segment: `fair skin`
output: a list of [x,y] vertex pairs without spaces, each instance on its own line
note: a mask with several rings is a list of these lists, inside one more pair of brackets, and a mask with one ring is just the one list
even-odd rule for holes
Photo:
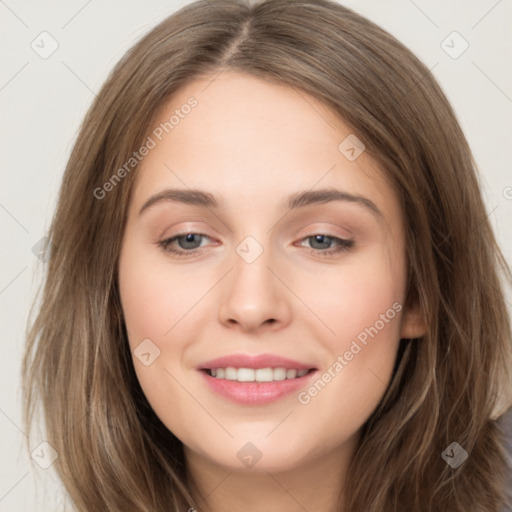
[[[335,512],[361,428],[381,400],[391,377],[400,338],[417,338],[425,332],[416,310],[401,308],[406,294],[406,267],[403,219],[395,192],[366,152],[351,162],[337,147],[352,131],[327,107],[302,91],[226,70],[210,83],[214,75],[196,79],[175,94],[160,112],[154,126],[164,122],[193,95],[199,104],[142,159],[134,182],[119,264],[119,281],[122,305],[132,352],[147,338],[161,353],[147,366],[134,356],[134,367],[144,393],[159,418],[184,444],[187,466],[202,511],[293,512],[308,510]],[[344,366],[308,403],[300,403],[297,391],[266,404],[240,404],[211,391],[198,367],[204,361],[231,354],[274,354],[309,364],[318,371],[304,378],[304,393],[348,350],[365,328],[378,325],[378,331]],[[214,194],[221,204],[215,208],[161,199],[138,213],[151,196],[169,188],[198,189]],[[292,193],[330,188],[361,197],[363,201],[333,201],[290,209],[284,201]],[[264,252],[248,264],[236,247],[250,235]],[[249,468],[236,454],[250,442],[262,457]],[[167,251],[158,243],[185,233],[196,233],[196,239],[176,238],[168,245],[184,254],[180,257]],[[337,254],[338,239],[352,241]],[[375,323],[391,308],[394,317]],[[319,241],[315,235],[331,237]]]

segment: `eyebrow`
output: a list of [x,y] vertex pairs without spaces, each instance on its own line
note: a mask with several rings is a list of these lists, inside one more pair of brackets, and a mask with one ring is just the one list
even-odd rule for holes
[[[285,205],[291,210],[313,205],[322,204],[337,201],[353,203],[358,204],[364,207],[377,217],[382,218],[384,217],[374,202],[369,199],[359,195],[355,195],[341,190],[328,188],[330,189],[324,189],[303,191],[292,194],[285,199]],[[142,206],[139,211],[139,215],[152,206],[161,202],[175,202],[214,209],[218,209],[223,203],[210,193],[199,189],[165,189],[150,197]]]

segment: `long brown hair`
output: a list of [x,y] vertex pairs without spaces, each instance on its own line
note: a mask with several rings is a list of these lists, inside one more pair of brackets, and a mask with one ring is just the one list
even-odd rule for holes
[[[428,69],[396,39],[365,18],[330,0],[274,0],[258,2],[201,0],[183,7],[142,38],[118,63],[97,96],[82,125],[63,178],[58,204],[49,232],[49,260],[37,316],[28,327],[24,368],[25,424],[33,426],[36,405],[42,405],[48,441],[57,451],[56,470],[79,511],[176,511],[198,506],[187,483],[182,443],[159,421],[146,400],[135,376],[118,292],[117,264],[135,168],[100,199],[95,191],[110,179],[142,145],[160,108],[181,86],[203,74],[236,70],[310,94],[329,105],[364,143],[368,154],[379,164],[399,194],[406,227],[409,282],[406,306],[418,305],[427,326],[427,334],[419,340],[402,340],[393,377],[379,406],[363,426],[361,440],[348,472],[344,512],[421,511],[499,511],[505,502],[506,460],[503,435],[497,420],[510,397],[511,335],[500,276],[511,276],[489,225],[471,152],[448,101]],[[441,456],[454,441],[470,455],[467,461],[453,469]]]

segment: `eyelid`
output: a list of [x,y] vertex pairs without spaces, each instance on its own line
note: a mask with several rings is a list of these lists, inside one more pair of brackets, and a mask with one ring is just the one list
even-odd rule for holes
[[355,233],[349,228],[340,226],[338,223],[322,221],[324,222],[314,222],[300,229],[296,236],[299,237],[303,237],[312,236],[318,234],[323,234],[335,238],[339,238],[347,240],[355,238]]
[[[181,220],[172,224],[167,224],[165,228],[158,232],[160,233],[156,236],[160,239],[169,238],[176,236],[180,236],[191,233],[198,234],[207,234],[204,232],[212,229],[208,227],[208,222],[204,222],[203,220],[188,220],[179,219]],[[165,233],[172,233],[168,235]]]

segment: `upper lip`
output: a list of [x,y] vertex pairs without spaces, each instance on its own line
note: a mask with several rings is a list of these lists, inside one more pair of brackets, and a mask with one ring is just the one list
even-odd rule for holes
[[303,363],[276,355],[270,354],[251,355],[241,354],[233,354],[206,361],[197,366],[199,370],[208,369],[226,368],[228,367],[257,369],[262,368],[276,368],[295,369],[299,370],[304,369],[316,369],[313,365]]

